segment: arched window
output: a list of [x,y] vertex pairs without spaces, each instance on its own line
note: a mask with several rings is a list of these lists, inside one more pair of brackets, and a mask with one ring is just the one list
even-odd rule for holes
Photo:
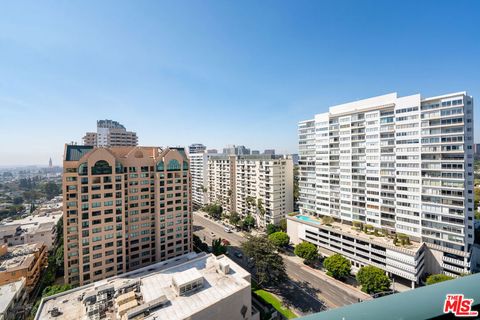
[[86,162],[82,163],[81,163],[78,168],[78,174],[81,175],[87,175],[88,173],[88,166]]
[[123,165],[119,162],[117,160],[116,164],[115,171],[117,173],[123,173]]
[[108,174],[112,174],[112,167],[107,163],[109,162],[102,160],[98,160],[92,168],[92,175]]
[[163,161],[159,161],[156,166],[156,171],[164,171],[164,163]]
[[176,171],[180,170],[180,164],[177,160],[173,159],[169,161],[167,167],[167,171]]
[[183,161],[183,170],[188,170],[189,166],[187,161]]

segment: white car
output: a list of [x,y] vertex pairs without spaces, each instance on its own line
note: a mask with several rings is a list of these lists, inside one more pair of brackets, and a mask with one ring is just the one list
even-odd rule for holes
[[226,227],[224,230],[225,232],[230,233],[232,232],[230,228]]

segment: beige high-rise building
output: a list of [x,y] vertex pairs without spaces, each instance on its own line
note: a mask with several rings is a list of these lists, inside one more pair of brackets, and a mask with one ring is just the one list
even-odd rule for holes
[[293,161],[289,157],[270,155],[241,155],[237,156],[227,155],[213,155],[208,158],[208,202],[220,204],[225,211],[231,212],[235,211],[242,216],[251,215],[255,218],[257,227],[264,227],[268,224],[276,224],[289,213],[293,211]]
[[138,138],[136,132],[127,131],[125,126],[116,121],[110,120],[97,120],[97,132],[87,132],[83,138],[84,145],[91,146],[115,147],[122,146],[137,146],[138,142]]
[[65,282],[74,285],[82,285],[129,271],[190,252],[192,247],[191,188],[191,181],[188,158],[182,148],[137,147],[124,147],[96,148],[92,146],[66,145],[64,159],[63,189]]

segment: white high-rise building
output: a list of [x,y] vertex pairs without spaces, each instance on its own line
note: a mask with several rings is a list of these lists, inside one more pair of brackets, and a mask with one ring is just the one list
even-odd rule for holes
[[250,214],[256,219],[256,225],[263,228],[268,224],[278,224],[280,220],[293,211],[293,162],[291,158],[269,155],[251,155],[249,156],[238,156],[236,160],[235,199],[237,212],[243,216]]
[[192,201],[195,206],[199,207],[203,207],[207,202],[208,181],[207,172],[207,164],[209,155],[205,151],[198,153],[189,153],[190,163],[190,169],[192,180]]
[[[457,275],[470,272],[475,263],[473,215],[473,99],[464,92],[423,99],[419,94],[400,98],[394,93],[331,107],[327,113],[317,114],[313,119],[299,122],[299,204],[300,216],[288,218],[289,232],[295,241],[309,241],[332,252],[341,253],[350,258],[356,267],[368,264],[374,264],[395,275],[417,282],[424,272]],[[357,230],[359,222],[377,234],[396,235],[411,242],[411,247],[384,243],[387,237],[377,237],[353,231],[347,226],[355,224]],[[316,218],[333,217],[335,222],[322,224]],[[336,225],[338,232],[334,232],[329,225]]]

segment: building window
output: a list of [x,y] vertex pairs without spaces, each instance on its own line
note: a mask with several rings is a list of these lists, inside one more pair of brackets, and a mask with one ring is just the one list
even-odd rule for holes
[[180,164],[177,160],[173,159],[169,161],[167,167],[167,171],[176,171],[180,170]]
[[87,175],[88,173],[88,166],[86,162],[81,164],[80,164],[78,168],[78,174],[81,175]]
[[92,173],[93,175],[108,174],[112,174],[112,168],[108,163],[107,161],[101,160],[99,162],[98,160],[92,168]]
[[164,171],[164,163],[163,161],[159,161],[156,166],[156,171]]
[[183,161],[183,170],[188,170],[189,166],[187,161]]

